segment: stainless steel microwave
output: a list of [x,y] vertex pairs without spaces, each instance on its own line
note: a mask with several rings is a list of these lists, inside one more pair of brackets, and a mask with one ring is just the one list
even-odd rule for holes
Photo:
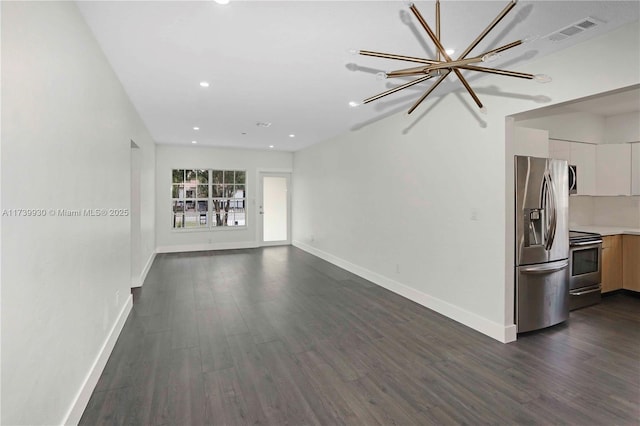
[[577,194],[577,169],[576,165],[569,165],[568,168],[569,189],[569,193],[570,195],[575,194]]

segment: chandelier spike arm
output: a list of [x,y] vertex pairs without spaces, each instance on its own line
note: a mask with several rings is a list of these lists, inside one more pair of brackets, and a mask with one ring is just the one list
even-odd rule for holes
[[460,81],[471,96],[474,100],[477,106],[482,110],[484,107],[482,103],[473,90],[467,81],[462,75],[460,71],[457,69],[453,69],[453,70]]
[[[436,0],[435,10],[436,22],[436,36],[439,41],[441,38],[441,33],[440,28],[441,30],[440,19],[440,1]],[[441,59],[440,50],[436,50],[436,58],[439,62]]]
[[[447,62],[451,62],[451,59],[442,45],[433,32],[428,24],[424,19],[421,14],[416,7],[412,4],[410,8],[420,23],[426,31],[440,52]],[[483,108],[483,104],[473,90],[460,71],[455,68],[451,68],[461,82],[470,95],[473,99],[479,108]]]
[[484,61],[483,57],[475,57],[471,58],[453,61],[443,62],[436,64],[430,65],[424,68],[426,72],[427,71],[435,70],[439,69],[448,68],[453,69],[453,68],[480,62]]
[[417,8],[413,3],[410,7],[410,9],[414,14],[420,23],[436,46],[437,50],[440,52],[447,62],[451,62],[451,59],[437,37],[433,32],[430,27]]
[[463,52],[458,59],[464,59],[484,38],[515,6],[518,0],[512,0],[481,33]]
[[365,104],[376,100],[388,95],[404,89],[427,80],[433,76],[427,75],[417,79],[399,86],[395,87],[391,89],[366,99],[362,102]]
[[500,75],[509,76],[527,79],[534,79],[535,75],[532,74],[513,71],[498,69],[482,67],[470,65],[465,66],[460,67],[467,70],[489,73]]
[[438,80],[436,80],[432,86],[420,97],[408,111],[408,114],[411,114],[429,95],[449,74],[450,72],[448,69],[445,73],[440,76]]
[[446,68],[460,67],[483,61],[483,57],[475,57],[466,59],[453,61],[449,62],[442,62],[426,66],[415,67],[404,69],[392,71],[385,73],[386,77],[398,77],[405,76],[427,74],[428,72]]
[[402,55],[391,54],[364,50],[360,50],[358,54],[365,56],[380,57],[380,58],[400,60],[405,61],[417,63],[428,64],[434,64],[439,62],[437,61],[427,59],[415,57],[411,57]]
[[494,55],[507,50],[514,47],[521,45],[523,42],[522,40],[517,40],[517,41],[510,43],[483,53],[480,57],[484,58],[490,55]]
[[408,76],[417,75],[423,75],[427,73],[427,67],[423,65],[423,66],[409,68],[391,71],[385,73],[388,78]]

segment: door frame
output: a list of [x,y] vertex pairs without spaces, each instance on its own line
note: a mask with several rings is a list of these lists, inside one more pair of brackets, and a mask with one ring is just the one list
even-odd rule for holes
[[[255,218],[257,226],[257,231],[256,240],[259,247],[266,246],[291,245],[292,237],[292,188],[292,170],[288,169],[258,169],[256,178],[257,182],[257,193],[255,207]],[[283,177],[287,179],[287,240],[268,242],[263,241],[263,214],[261,214],[263,202],[263,176],[272,177]]]

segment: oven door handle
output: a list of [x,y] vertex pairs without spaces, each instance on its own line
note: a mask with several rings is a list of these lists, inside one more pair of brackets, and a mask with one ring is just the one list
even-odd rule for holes
[[593,286],[586,288],[588,289],[577,291],[572,291],[571,290],[570,295],[575,296],[579,296],[596,292],[600,292],[601,290],[601,285],[599,284],[594,286]]
[[601,244],[603,242],[600,238],[600,240],[596,240],[583,242],[570,243],[570,247],[584,246]]
[[552,267],[548,265],[538,266],[533,266],[521,268],[520,272],[524,273],[533,274],[542,274],[559,271],[566,268],[569,264],[568,260],[559,264],[554,262]]

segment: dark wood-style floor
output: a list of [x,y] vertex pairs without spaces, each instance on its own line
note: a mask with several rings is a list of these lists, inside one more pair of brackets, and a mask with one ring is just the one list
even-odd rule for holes
[[83,416],[80,424],[181,425],[262,424],[266,425],[341,424],[367,425],[486,424],[509,424],[639,425],[640,420],[640,299],[621,294],[603,299],[602,304],[572,312],[569,323],[523,336],[514,343],[502,344],[291,246],[259,249],[158,255],[143,288],[134,293],[134,307]]

